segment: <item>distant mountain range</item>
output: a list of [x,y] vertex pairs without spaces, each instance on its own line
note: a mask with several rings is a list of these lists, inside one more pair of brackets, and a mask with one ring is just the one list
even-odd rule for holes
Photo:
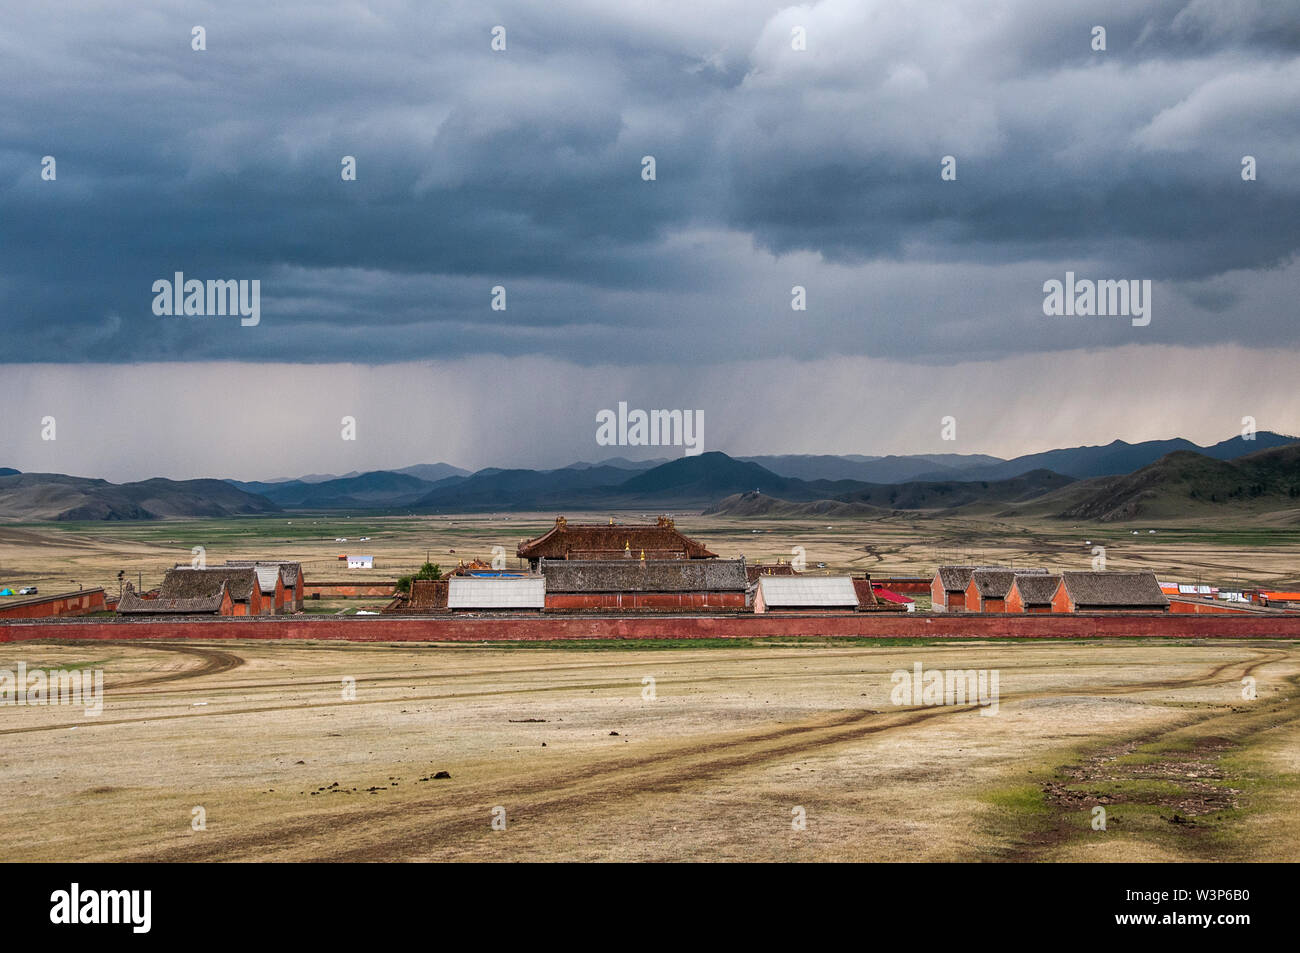
[[380,513],[443,513],[524,510],[701,509],[717,515],[805,515],[1015,511],[1093,520],[1174,515],[1204,506],[1288,507],[1300,489],[1300,446],[1293,438],[1261,431],[1253,442],[1237,437],[1205,448],[1182,439],[1060,449],[1006,460],[984,455],[937,454],[887,457],[798,455],[734,458],[718,451],[660,462],[618,458],[598,463],[579,462],[554,470],[488,468],[472,473],[442,462],[338,476],[322,474],[266,482],[156,479],[124,484],[58,474],[24,474],[0,468],[0,520],[102,520],[251,515],[292,510],[362,510]]
[[1000,458],[981,454],[961,455],[952,453],[874,457],[855,455],[790,455],[743,457],[737,459],[758,464],[783,476],[809,480],[827,479],[832,480],[845,479],[876,483],[904,482],[922,478],[936,478],[935,474],[947,474],[937,479],[961,479],[960,474],[970,469],[1008,463]]
[[858,484],[855,488],[831,497],[801,503],[786,496],[769,496],[756,490],[730,495],[704,511],[705,515],[788,516],[840,515],[885,515],[899,511],[942,511],[1016,503],[1037,499],[1076,482],[1074,478],[1044,470],[1035,471],[1002,481],[916,481],[900,484]]
[[103,480],[57,474],[12,472],[0,477],[0,518],[33,521],[56,520],[139,520],[176,517],[222,517],[256,515],[278,512],[279,507],[263,497],[245,492],[220,480],[208,479],[177,481],[160,478],[117,485]]
[[[278,506],[307,509],[361,509],[405,504],[426,494],[435,483],[412,475],[393,471],[373,471],[352,476],[336,477],[316,482],[298,480],[270,483],[226,481],[231,486],[252,494],[260,495]],[[453,480],[461,477],[448,477]]]
[[[732,457],[739,462],[754,463],[779,476],[809,481],[828,480],[851,480],[867,483],[884,483],[1003,480],[1041,469],[1079,478],[1127,474],[1172,452],[1187,450],[1223,460],[1295,442],[1298,438],[1261,430],[1251,442],[1239,436],[1205,448],[1182,438],[1134,443],[1117,440],[1107,445],[1066,448],[1021,456],[1008,460],[984,454],[848,455],[773,455]],[[561,473],[576,470],[605,470],[609,480],[618,475],[607,471],[647,471],[673,461],[669,458],[635,461],[620,456],[596,462],[579,461],[553,470],[533,470],[487,468],[474,473],[445,463],[423,464],[387,471],[412,476],[432,484],[442,484],[450,478],[485,477],[505,472]],[[338,496],[351,496],[348,485],[337,481],[370,476],[356,471],[342,475],[320,474],[261,482],[227,481],[251,492],[272,492],[290,501],[300,495],[295,485],[330,483]],[[404,488],[395,488],[393,502],[406,503]]]
[[934,512],[1004,516],[1029,515],[1104,522],[1187,517],[1229,511],[1242,514],[1267,513],[1300,523],[1300,444],[1289,444],[1225,461],[1184,449],[1168,454],[1130,474],[1081,479],[1041,470],[1000,481],[917,482],[873,487],[807,503],[752,492],[735,494],[705,510],[706,515],[765,516],[875,515]]
[[1228,460],[1263,450],[1295,443],[1296,437],[1261,431],[1250,442],[1239,436],[1205,447],[1180,438],[1130,444],[1119,439],[1105,446],[1089,446],[1055,450],[1018,457],[1011,460],[980,466],[964,468],[960,477],[944,477],[937,472],[923,473],[913,479],[929,479],[998,480],[1010,478],[1037,469],[1047,469],[1065,475],[1081,478],[1129,474],[1173,452],[1190,451],[1218,460]]

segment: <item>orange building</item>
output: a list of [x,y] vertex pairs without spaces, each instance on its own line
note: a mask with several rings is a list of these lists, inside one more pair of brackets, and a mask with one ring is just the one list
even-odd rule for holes
[[1053,613],[1079,612],[1169,612],[1170,604],[1153,572],[1108,572],[1067,571],[1061,574],[1061,580],[1052,599]]
[[1039,569],[979,569],[973,572],[964,594],[964,604],[966,611],[977,612],[1006,612],[1006,599],[1017,575],[1045,575],[1047,570]]
[[965,565],[939,566],[930,586],[932,610],[936,612],[951,611],[963,611],[967,609],[966,594],[973,573],[978,570],[1004,570],[1008,567]]
[[1011,613],[1050,613],[1052,609],[1052,600],[1062,578],[1058,575],[1042,573],[1023,574],[1017,573],[1005,598],[1004,611]]
[[252,567],[257,573],[263,598],[262,614],[278,614],[302,611],[304,595],[304,580],[301,563],[272,560],[227,560],[225,566],[230,567]]

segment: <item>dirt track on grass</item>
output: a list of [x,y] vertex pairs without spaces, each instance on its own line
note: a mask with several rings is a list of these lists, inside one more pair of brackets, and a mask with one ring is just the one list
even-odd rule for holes
[[[116,646],[127,672],[110,686],[104,714],[98,720],[56,708],[8,710],[5,721],[8,770],[0,774],[0,835],[11,835],[19,858],[50,858],[71,847],[98,859],[153,861],[518,859],[998,859],[1008,848],[980,834],[983,792],[1057,750],[1143,732],[1156,736],[1232,708],[1242,677],[1256,676],[1264,693],[1282,689],[1284,676],[1300,672],[1300,652],[1292,644],[1066,644],[591,652],[355,646],[339,652],[284,645],[187,646],[202,663],[180,671],[142,671],[165,662],[174,646]],[[916,660],[928,668],[994,668],[1002,673],[999,715],[985,718],[968,707],[900,707],[890,704],[890,671],[909,670]],[[60,749],[51,773],[22,768]],[[195,806],[204,806],[208,829],[196,832],[189,823]],[[791,809],[806,808],[808,829],[791,830]],[[357,700],[340,698],[342,678],[356,679]],[[505,808],[506,830],[491,829],[494,807]],[[642,698],[645,677],[656,678],[656,699]],[[76,838],[58,829],[76,818]]]

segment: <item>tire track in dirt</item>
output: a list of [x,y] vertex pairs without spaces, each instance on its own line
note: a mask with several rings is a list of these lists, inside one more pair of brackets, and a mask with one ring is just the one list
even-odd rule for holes
[[[338,840],[342,833],[365,841],[351,847],[325,847],[308,858],[333,861],[389,860],[428,854],[454,837],[483,832],[488,805],[510,802],[513,816],[532,818],[578,811],[584,804],[628,797],[711,779],[730,771],[819,750],[973,710],[973,706],[942,706],[929,708],[907,708],[888,713],[867,710],[824,716],[791,726],[743,733],[730,739],[689,742],[655,754],[608,760],[558,774],[544,772],[492,786],[441,788],[447,795],[323,814],[288,824],[278,820],[250,831],[205,844],[181,844],[128,856],[128,861],[170,861],[268,859],[267,852],[294,850],[298,845]],[[1027,692],[1001,696],[1002,703],[1045,697],[1123,694],[1212,683],[1231,668],[1245,673],[1288,657],[1286,652],[1268,651],[1214,666],[1202,674],[1180,679],[1165,679],[1087,690]]]
[[[625,668],[644,670],[651,665],[646,661],[611,661],[561,665],[536,665],[508,668],[482,669],[465,669],[441,672],[407,672],[395,675],[357,676],[357,685],[397,682],[456,680],[503,675],[545,674],[550,675],[565,672],[581,672],[605,669]],[[229,691],[337,686],[340,680],[336,677],[282,681],[251,681],[222,683],[218,688]],[[757,655],[752,657],[730,656],[730,660],[739,664],[787,661],[806,661],[810,658],[806,652],[776,655]],[[674,664],[686,666],[705,661],[716,662],[718,656],[685,657],[673,655],[662,667],[668,667]],[[820,659],[868,657],[879,649],[854,652],[824,650],[827,654],[815,657]],[[147,691],[130,693],[142,696],[154,694],[174,694],[171,689],[160,692]],[[211,686],[202,686],[200,690],[211,690]]]
[[[246,660],[232,651],[178,643],[124,643],[117,644],[122,648],[139,650],[148,649],[196,657],[203,662],[198,666],[125,681],[114,681],[105,686],[105,693],[128,694],[122,690],[143,686],[173,683],[229,671],[244,665]],[[102,650],[104,643],[98,641],[78,640],[58,640],[52,644]]]
[[245,664],[245,659],[230,651],[184,645],[157,643],[148,648],[201,658],[202,664],[193,668],[122,682],[115,682],[107,687],[107,691],[117,694],[125,689],[141,686],[177,682],[230,671]]
[[[169,714],[156,714],[114,719],[96,718],[75,722],[0,729],[0,735],[23,734],[77,728],[103,727],[171,720],[319,709],[494,697],[516,695],[563,693],[580,690],[595,691],[630,686],[623,678],[604,681],[503,689],[318,702],[301,702],[233,708],[208,708],[203,711],[188,710]],[[767,681],[789,678],[789,673],[766,673],[762,674],[715,675],[692,678],[674,678],[663,681],[667,685],[707,684],[720,682]],[[1086,692],[1078,691],[1067,694],[1105,695],[1111,692],[1126,693],[1135,690],[1131,682],[1119,685],[1099,687]],[[1141,683],[1151,689],[1179,687],[1188,684],[1185,680],[1173,679]],[[1240,662],[1229,662],[1211,670],[1209,677]],[[203,686],[206,693],[225,690],[224,686]],[[337,685],[337,681],[331,680],[326,684]],[[1021,695],[1022,699],[1038,695]],[[1018,696],[1004,695],[1007,700]],[[1285,657],[1285,652],[1276,657]]]
[[[717,777],[731,771],[849,743],[874,735],[915,726],[932,720],[975,710],[975,706],[941,706],[930,708],[908,708],[891,715],[878,712],[860,712],[837,723],[808,730],[809,738],[796,738],[803,731],[773,735],[755,746],[744,740],[736,744],[737,750],[717,758],[716,754],[734,746],[698,745],[702,763],[694,766],[695,750],[683,760],[676,751],[639,762],[631,772],[619,770],[615,783],[600,783],[610,771],[590,772],[576,784],[566,783],[562,794],[530,804],[528,794],[538,789],[530,784],[513,796],[515,817],[535,818],[550,814],[578,812],[586,803],[635,796],[658,790],[669,790]],[[455,817],[441,830],[432,827],[424,817],[415,828],[396,836],[385,830],[385,839],[342,851],[334,850],[319,858],[334,861],[373,861],[400,856],[417,856],[435,850],[450,834],[484,832],[486,811],[480,810],[473,818]],[[1108,686],[1095,692],[1069,692],[1065,695],[1107,695],[1210,682],[1229,669],[1242,664],[1241,660],[1217,666],[1200,679],[1138,683],[1127,687]],[[1058,696],[1057,691],[1003,694],[1001,702]],[[1245,675],[1266,663],[1286,658],[1286,653],[1274,653],[1273,658],[1256,658],[1239,670]],[[485,793],[481,804],[502,803],[499,790]],[[646,767],[640,778],[624,776]],[[399,810],[394,817],[401,819],[404,812]],[[879,723],[869,720],[880,715]]]
[[[500,669],[467,669],[443,672],[410,672],[394,675],[366,675],[357,677],[357,686],[384,683],[414,683],[452,680],[457,681],[503,675],[542,674],[553,675],[559,673],[624,668],[643,671],[652,666],[644,660],[628,662],[597,662],[557,666],[536,666]],[[186,691],[255,691],[293,688],[336,687],[340,680],[336,677],[277,681],[243,681],[191,687],[123,693],[130,696],[173,695],[179,697]],[[809,655],[799,654],[730,659],[739,664],[777,662],[787,660],[808,661]],[[662,666],[666,669],[674,664],[685,667],[704,662],[717,662],[716,657],[678,658]],[[850,653],[840,652],[816,658],[874,658],[880,649],[873,649],[871,653]],[[769,675],[716,676],[714,680],[737,678],[789,677],[792,673],[782,672]],[[1128,664],[1125,660],[1099,660],[1087,663],[1089,667],[1119,666]],[[1036,667],[1036,661],[1026,659],[1023,665],[999,665],[1002,670]],[[691,681],[665,677],[665,681]],[[943,648],[943,646],[918,646],[918,648]]]

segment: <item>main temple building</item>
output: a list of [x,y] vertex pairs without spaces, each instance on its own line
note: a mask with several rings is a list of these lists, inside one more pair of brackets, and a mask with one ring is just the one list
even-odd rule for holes
[[622,559],[653,560],[716,559],[717,555],[706,548],[703,544],[680,533],[671,518],[660,516],[654,524],[618,524],[611,521],[607,524],[585,524],[571,523],[563,516],[556,518],[554,527],[540,537],[520,542],[517,549],[517,557],[528,560],[530,570],[538,571],[541,560],[609,560]]

